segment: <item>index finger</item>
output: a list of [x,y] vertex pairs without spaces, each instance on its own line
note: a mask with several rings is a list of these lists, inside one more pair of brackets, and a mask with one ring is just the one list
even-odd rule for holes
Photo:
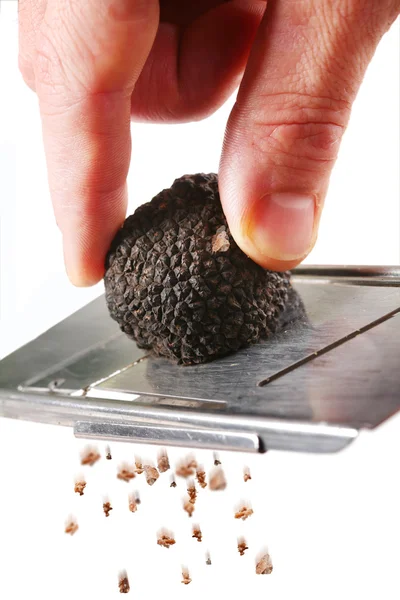
[[73,0],[49,0],[36,45],[35,77],[41,115],[50,189],[56,220],[63,236],[64,254],[67,272],[74,285],[91,285],[100,280],[104,272],[104,259],[112,238],[124,219],[127,201],[126,179],[129,167],[131,147],[130,126],[131,94],[152,46],[158,26],[159,11],[157,0],[86,0],[80,3]]

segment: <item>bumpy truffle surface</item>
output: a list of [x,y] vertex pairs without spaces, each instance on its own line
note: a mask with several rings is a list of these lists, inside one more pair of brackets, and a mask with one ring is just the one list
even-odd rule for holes
[[267,337],[278,330],[291,291],[290,274],[271,272],[263,269],[244,254],[231,236],[219,197],[217,175],[213,174],[185,175],[174,182],[171,188],[162,191],[150,202],[141,206],[126,221],[115,237],[106,259],[105,288],[107,305],[111,316],[131,339],[135,340],[138,346],[186,365],[202,363],[227,354]]

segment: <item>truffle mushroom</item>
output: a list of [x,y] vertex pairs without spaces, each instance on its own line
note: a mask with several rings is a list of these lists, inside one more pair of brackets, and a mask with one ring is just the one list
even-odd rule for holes
[[136,341],[137,346],[185,365],[204,363],[269,337],[282,327],[282,316],[289,305],[290,273],[265,270],[242,251],[231,234],[220,200],[217,174],[186,175],[175,180],[170,189],[164,190],[129,216],[117,233],[107,254],[105,266],[105,295],[109,313],[127,336]]

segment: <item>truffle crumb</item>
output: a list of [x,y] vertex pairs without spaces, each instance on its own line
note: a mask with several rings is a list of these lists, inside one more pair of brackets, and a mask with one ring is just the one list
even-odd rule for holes
[[78,529],[78,525],[75,519],[70,519],[67,524],[65,528],[65,533],[70,534],[71,536],[75,534]]
[[109,446],[107,446],[106,449],[106,458],[107,460],[111,460],[112,458],[111,451]]
[[128,593],[130,590],[130,586],[126,571],[124,571],[120,574],[119,579],[119,589],[120,593]]
[[136,476],[135,474],[135,470],[127,465],[123,463],[120,467],[117,474],[117,478],[126,482],[128,482]]
[[273,570],[273,567],[272,562],[270,556],[268,552],[265,552],[258,560],[257,558],[256,567],[256,574],[271,574]]
[[206,476],[206,474],[203,468],[198,468],[196,472],[196,477],[199,484],[202,488],[205,488],[207,485],[206,480],[205,482]]
[[194,475],[194,469],[184,464],[182,464],[177,467],[176,471],[176,475],[184,478],[188,478],[190,476]]
[[146,477],[146,481],[148,485],[152,486],[159,477],[159,473],[155,467],[149,465],[145,465],[144,468],[145,473]]
[[165,450],[162,450],[158,456],[158,462],[157,466],[160,473],[163,473],[170,469],[170,465],[169,461],[168,456]]
[[84,465],[88,465],[92,466],[100,459],[100,455],[97,449],[93,447],[86,447],[81,455],[81,464]]
[[143,473],[144,470],[143,467],[141,460],[139,457],[136,457],[135,460],[136,473],[139,475]]
[[184,509],[187,513],[189,517],[191,517],[195,509],[195,508],[194,504],[189,500],[191,499],[188,499],[184,501],[183,507]]
[[222,252],[227,252],[230,247],[230,243],[228,234],[226,230],[225,226],[221,226],[216,230],[216,234],[212,237],[211,244],[213,253]]
[[221,465],[221,462],[218,455],[216,454],[218,453],[214,453],[213,458],[214,456],[214,466],[218,466]]
[[183,460],[179,462],[177,466],[175,471],[176,475],[185,478],[195,475],[195,471],[197,467],[197,463],[193,456],[188,456]]
[[238,549],[240,556],[243,556],[245,551],[246,549],[247,551],[248,547],[244,538],[243,537],[238,539]]
[[170,484],[171,489],[172,488],[175,488],[177,485],[174,478],[172,478],[172,480]]
[[157,533],[157,544],[168,549],[170,549],[168,548],[176,543],[176,542],[172,533],[164,529]]
[[197,491],[195,486],[193,482],[192,481],[187,489],[189,500],[193,505],[195,503],[197,496]]
[[110,511],[113,510],[113,509],[109,501],[103,503],[103,510],[106,517],[109,517]]
[[137,500],[134,494],[130,494],[129,497],[129,510],[132,512],[136,512],[137,510]]
[[189,572],[187,568],[182,568],[182,583],[186,585],[190,583],[192,581],[190,577]]
[[192,538],[196,538],[198,542],[201,542],[202,540],[202,533],[200,527],[197,525],[193,525],[193,531]]
[[75,493],[79,493],[80,496],[84,495],[84,490],[86,486],[86,482],[84,480],[80,480],[75,482],[74,491]]
[[253,510],[249,507],[243,506],[235,513],[235,519],[242,519],[243,521],[253,514]]
[[209,477],[209,486],[212,491],[221,491],[226,488],[227,484],[224,473],[221,467],[214,468]]
[[248,467],[245,467],[244,472],[243,479],[244,477],[244,482],[248,482],[247,481],[252,479],[251,476],[250,471]]
[[211,559],[209,554],[207,554],[206,562],[206,566],[207,564],[208,566],[212,564]]

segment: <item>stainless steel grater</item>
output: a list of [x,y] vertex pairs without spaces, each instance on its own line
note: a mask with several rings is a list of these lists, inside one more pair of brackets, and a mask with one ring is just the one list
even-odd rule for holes
[[149,356],[118,330],[117,325],[109,316],[103,295],[0,362],[0,416],[29,420],[72,427],[77,437],[256,452],[272,449],[322,453],[336,452],[345,447],[364,429],[373,429],[400,409],[400,267],[301,266],[293,271],[293,283],[305,305],[308,318],[293,323],[271,339],[205,365],[186,367],[178,366],[166,360]]

